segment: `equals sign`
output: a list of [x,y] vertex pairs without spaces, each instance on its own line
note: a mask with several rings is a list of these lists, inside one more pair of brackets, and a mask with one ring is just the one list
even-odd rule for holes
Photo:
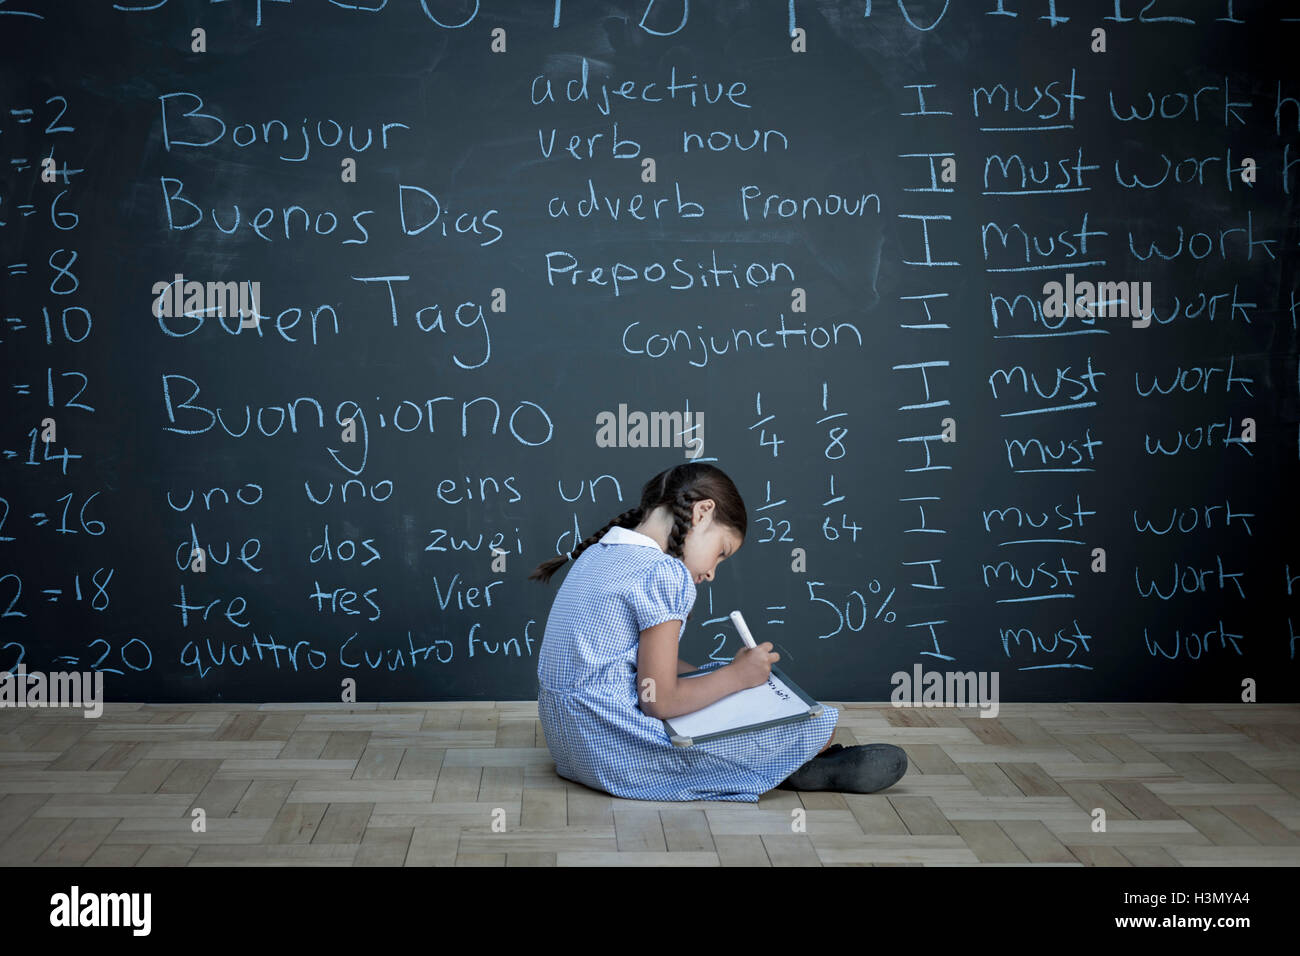
[[27,263],[24,262],[20,263],[13,263],[8,266],[10,276],[11,275],[25,275],[27,271]]
[[48,522],[49,519],[45,513],[37,512],[30,515],[31,519],[35,521],[38,527]]
[[31,216],[36,210],[35,204],[18,204],[17,209],[25,216]]
[[16,383],[13,387],[19,395],[30,395],[30,386],[24,384],[20,385]]
[[[780,610],[785,610],[787,606],[769,606],[765,609],[769,611]],[[766,622],[769,624],[784,624],[784,619],[770,619]]]
[[54,662],[65,661],[74,665],[80,661],[78,657],[70,655],[61,655],[54,658]]
[[22,124],[30,123],[32,119],[33,110],[29,108],[25,109],[10,109],[11,116],[17,117],[17,123]]
[[42,593],[53,595],[49,599],[51,603],[56,603],[63,590],[59,589],[44,589]]
[[24,170],[30,167],[26,158],[14,158],[10,160],[12,166],[14,166],[16,170]]
[[15,331],[20,330],[25,328],[20,317],[16,316],[9,316],[4,320],[12,326]]
[[7,449],[3,451],[4,456],[8,459],[12,459],[16,457],[18,453],[15,451]]

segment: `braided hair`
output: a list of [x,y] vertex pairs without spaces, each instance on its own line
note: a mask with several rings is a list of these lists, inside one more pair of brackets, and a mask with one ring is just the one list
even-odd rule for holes
[[614,526],[633,529],[661,505],[668,506],[673,518],[673,526],[668,536],[667,553],[682,560],[686,537],[693,525],[693,507],[698,500],[711,499],[715,504],[715,519],[723,525],[734,529],[743,540],[747,529],[747,516],[743,501],[731,479],[720,469],[710,464],[690,462],[681,464],[661,472],[649,480],[643,488],[639,505],[620,514],[569,552],[543,562],[529,575],[529,579],[547,583],[553,574],[571,559],[576,560],[587,547],[596,543]]

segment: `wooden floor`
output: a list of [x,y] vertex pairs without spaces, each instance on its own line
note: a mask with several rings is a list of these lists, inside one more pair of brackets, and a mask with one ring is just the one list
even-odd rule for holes
[[[577,865],[1044,865],[1091,866],[1300,865],[1300,706],[1141,704],[1003,704],[997,719],[980,718],[976,709],[896,709],[886,705],[842,704],[836,743],[890,742],[907,750],[911,768],[897,785],[877,795],[770,791],[756,805],[730,802],[657,803],[614,798],[556,776],[532,702],[459,702],[427,704],[109,705],[98,720],[67,709],[0,709],[0,864],[11,866],[398,865],[572,866]],[[191,832],[192,809],[206,812],[206,833]],[[1105,832],[1092,832],[1093,808],[1105,809]]]

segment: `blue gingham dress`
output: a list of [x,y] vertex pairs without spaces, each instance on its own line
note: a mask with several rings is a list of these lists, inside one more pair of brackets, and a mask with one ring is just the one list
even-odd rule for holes
[[816,754],[832,734],[840,712],[829,705],[817,716],[793,723],[678,747],[670,741],[663,721],[640,711],[636,682],[640,632],[668,620],[684,620],[695,602],[696,588],[687,566],[645,535],[616,525],[572,563],[550,610],[538,659],[538,714],[558,775],[619,797],[663,801],[723,800],[754,803]]

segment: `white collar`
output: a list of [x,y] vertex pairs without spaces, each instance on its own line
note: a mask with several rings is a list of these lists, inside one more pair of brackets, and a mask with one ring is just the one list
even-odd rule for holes
[[604,544],[629,544],[653,547],[662,552],[661,546],[652,538],[634,530],[615,525],[606,532],[598,542]]

